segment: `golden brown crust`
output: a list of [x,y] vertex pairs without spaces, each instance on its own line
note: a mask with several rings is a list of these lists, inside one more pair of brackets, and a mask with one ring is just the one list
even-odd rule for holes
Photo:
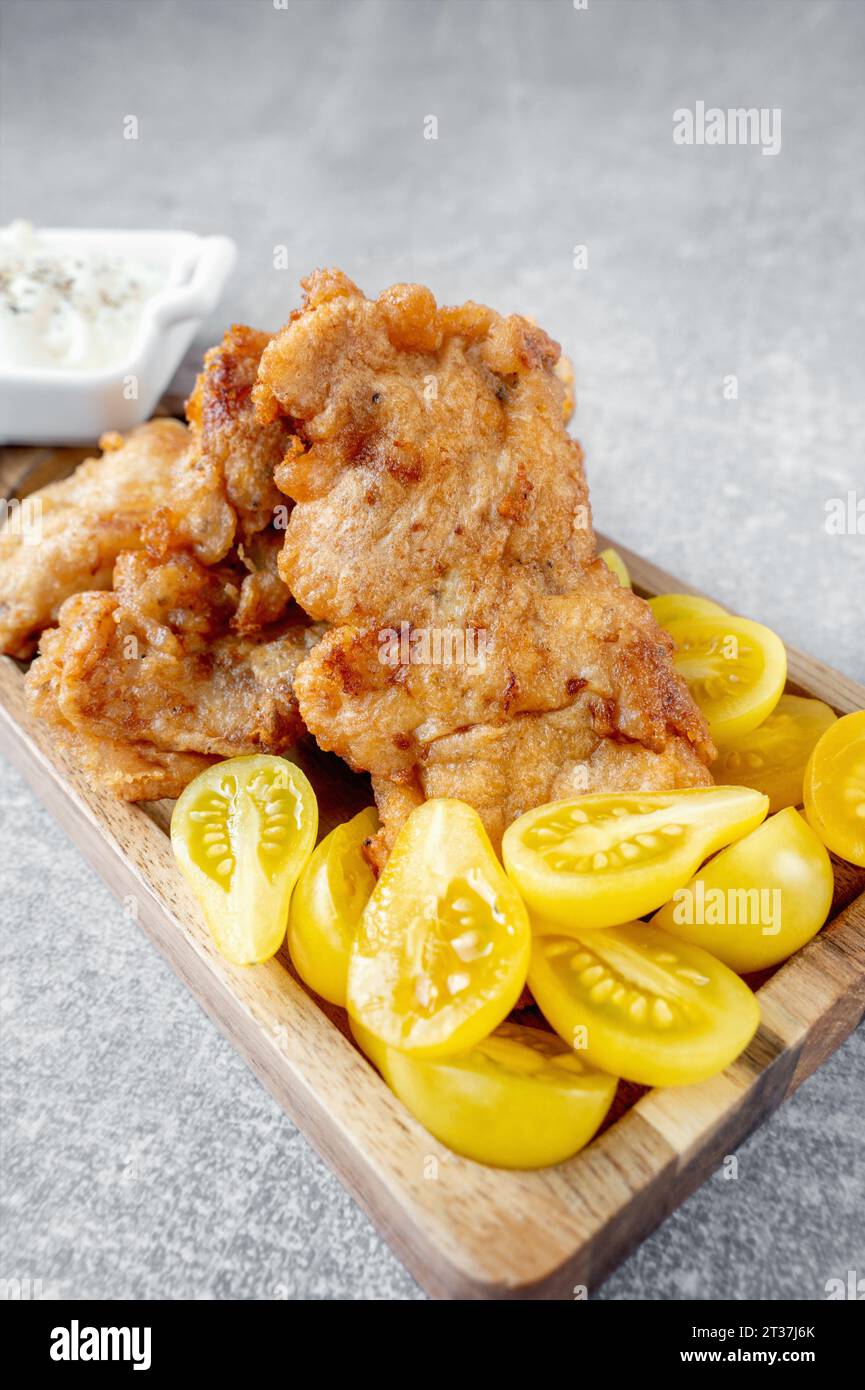
[[[276,482],[294,501],[279,564],[282,577],[309,613],[332,626],[322,643],[297,669],[296,687],[303,718],[321,745],[372,773],[384,824],[381,843],[386,847],[413,797],[453,794],[478,806],[495,841],[513,814],[567,786],[700,785],[712,750],[706,726],[671,662],[671,644],[642,600],[620,586],[597,557],[580,447],[562,428],[568,390],[559,375],[560,349],[539,327],[516,315],[506,319],[479,305],[439,309],[428,289],[396,285],[371,302],[340,272],[319,271],[306,282],[307,302],[263,352],[255,398],[263,419],[286,418],[294,432]],[[462,633],[463,658],[449,665],[399,654],[394,664],[382,661],[383,634],[405,630],[410,634]],[[467,656],[469,634],[484,635],[483,661]]]
[[[25,684],[34,709],[87,751],[105,739],[112,788],[130,800],[150,793],[158,775],[164,787],[207,765],[192,758],[170,760],[155,754],[226,756],[264,751],[278,753],[293,745],[304,732],[291,684],[295,668],[318,634],[302,621],[278,624],[251,635],[232,631],[240,596],[239,574],[232,566],[204,567],[188,553],[175,553],[161,563],[142,551],[122,554],[116,565],[114,592],[75,594],[61,608],[58,627],[45,632]],[[90,770],[99,775],[99,763],[88,755]]]
[[160,509],[164,510],[163,545],[166,550],[172,545],[191,545],[205,562],[226,554],[234,533],[234,519],[215,476],[190,464],[188,430],[176,420],[158,419],[133,429],[125,438],[113,433],[102,437],[103,456],[87,460],[68,478],[41,489],[30,499],[41,511],[41,534],[32,538],[6,531],[0,533],[0,650],[22,657],[31,654],[40,631],[56,620],[61,603],[73,593],[108,587],[118,553],[146,544],[146,529]]
[[285,499],[274,485],[273,474],[285,451],[291,428],[282,419],[266,424],[255,419],[252,395],[261,355],[271,335],[242,325],[234,325],[224,336],[222,342],[206,352],[203,369],[185,409],[201,460],[219,471],[228,501],[237,513],[239,539],[244,542],[273,523],[276,508],[285,509]]
[[53,622],[26,682],[34,710],[50,722],[91,776],[125,799],[174,794],[216,756],[287,749],[303,732],[292,688],[293,669],[318,636],[292,602],[276,564],[283,536],[275,527],[275,508],[283,518],[290,508],[272,480],[291,433],[283,419],[261,428],[255,419],[251,393],[267,334],[236,325],[207,356],[188,407],[190,429],[172,420],[153,421],[124,438],[114,432],[102,438],[103,457],[81,466],[71,478],[41,493],[47,534],[31,551],[0,545],[0,634],[10,650],[29,655],[38,632]]
[[62,682],[66,637],[58,627],[43,633],[39,659],[31,666],[27,681],[28,702],[33,713],[51,725],[55,742],[81,769],[91,784],[127,801],[153,800],[176,797],[191,780],[212,763],[213,759],[196,753],[178,753],[158,749],[147,743],[137,743],[90,733],[86,729],[73,727],[63,716],[59,708],[58,697]]
[[278,543],[271,538],[275,517],[283,522],[290,505],[276,487],[273,476],[287,449],[291,431],[283,419],[262,427],[255,418],[252,389],[268,334],[236,324],[208,354],[188,406],[190,429],[171,419],[155,419],[124,436],[112,431],[101,437],[102,457],[87,460],[67,479],[44,488],[31,500],[42,509],[42,536],[35,545],[8,530],[0,534],[0,649],[23,658],[32,654],[40,631],[56,621],[62,601],[74,593],[109,588],[117,555],[141,547],[160,560],[179,550],[190,549],[203,564],[219,564],[238,543],[251,577],[237,623],[245,632],[277,619],[291,600],[274,564]]

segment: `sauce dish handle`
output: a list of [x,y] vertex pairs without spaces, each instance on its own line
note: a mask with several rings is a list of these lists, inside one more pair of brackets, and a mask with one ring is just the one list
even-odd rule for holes
[[236,260],[237,250],[235,242],[229,236],[213,235],[202,239],[199,255],[190,282],[179,290],[173,289],[163,303],[157,303],[153,310],[153,319],[161,330],[194,318],[206,317],[217,305],[225,282]]

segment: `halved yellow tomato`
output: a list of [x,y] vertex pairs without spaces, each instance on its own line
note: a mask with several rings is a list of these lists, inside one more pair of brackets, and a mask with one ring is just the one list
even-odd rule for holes
[[369,807],[329,833],[316,848],[301,873],[292,895],[288,923],[287,942],[293,963],[304,982],[329,1002],[344,1006],[351,945],[362,913],[375,885],[375,877],[362,852],[363,843],[379,828],[376,808]]
[[352,947],[347,990],[348,1011],[364,1027],[387,1044],[419,1056],[438,1057],[466,1051],[490,1033],[509,1014],[525,983],[530,947],[530,929],[526,908],[495,856],[478,814],[458,800],[432,799],[414,810],[404,825],[363,914]]
[[674,622],[724,614],[726,610],[713,601],[698,595],[675,593],[658,595],[648,600],[651,609],[660,626],[665,627]]
[[578,933],[591,928],[607,928],[653,911],[669,899],[708,855],[758,826],[768,811],[768,798],[748,788],[726,787],[647,792],[600,793],[541,806],[524,814],[508,828],[503,839],[503,857],[507,871],[534,913],[558,924],[557,930]]
[[599,557],[619,581],[620,586],[630,588],[632,587],[630,576],[625,562],[615,549],[609,547],[599,553]]
[[814,748],[807,765],[804,782],[804,806],[809,821],[825,845],[840,857],[854,864],[865,867],[865,710],[841,717],[825,731]]
[[770,797],[770,814],[788,806],[802,805],[804,776],[807,761],[817,741],[827,728],[836,721],[836,716],[830,707],[821,701],[783,693],[773,711],[756,729],[724,742],[720,747],[717,761],[711,769],[718,784],[751,786]]
[[351,1033],[361,1050],[386,1080],[387,1055],[390,1050],[387,1045],[369,1031],[355,1018],[349,1013],[348,1020]]
[[402,1103],[438,1140],[465,1157],[488,1165],[527,1170],[559,1163],[574,1155],[593,1137],[611,1105],[618,1079],[592,1068],[556,1035],[540,1029],[506,1023],[462,1056],[433,1061],[417,1058],[370,1041],[369,1035],[358,1034],[360,1046],[371,1046],[370,1057]]
[[229,759],[210,766],[185,788],[174,808],[171,823],[171,844],[178,864],[199,901],[218,950],[233,963],[247,965],[266,960],[277,951],[284,938],[292,888],[315,843],[318,818],[316,797],[310,783],[297,765],[277,756],[253,755]]
[[535,936],[529,978],[530,991],[547,1019],[569,1045],[584,1049],[588,1062],[602,1069],[648,1086],[671,1086],[701,1081],[725,1069],[747,1045],[759,1025],[760,1011],[755,996],[734,972],[699,947],[683,942],[652,925],[638,922],[576,937],[541,934]]
[[765,720],[772,711],[784,690],[787,667],[785,645],[769,628],[750,620],[729,615],[717,615],[669,622],[666,628],[678,646],[673,662],[688,684],[691,694],[707,721],[713,739],[722,742],[746,734]]
[[833,899],[834,878],[830,858],[821,841],[796,810],[789,806],[709,861],[652,919],[652,924],[705,949],[738,973],[756,972],[787,958],[809,941],[825,923]]

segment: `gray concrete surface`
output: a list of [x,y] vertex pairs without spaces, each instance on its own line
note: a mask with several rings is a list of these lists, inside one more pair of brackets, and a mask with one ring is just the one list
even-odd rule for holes
[[[788,639],[864,680],[865,538],[826,533],[826,501],[865,488],[865,341],[861,247],[865,202],[861,74],[865,65],[865,6],[845,0],[703,3],[542,0],[524,4],[380,0],[275,6],[268,0],[113,3],[108,0],[5,0],[0,7],[0,192],[3,213],[45,224],[178,227],[231,233],[241,246],[240,265],[201,346],[233,318],[276,327],[296,301],[298,277],[317,264],[339,264],[371,292],[394,280],[425,280],[445,302],[471,297],[536,315],[575,358],[579,393],[577,429],[586,447],[597,525],[690,581],[773,625]],[[0,794],[2,858],[2,1278],[41,1278],[45,1291],[69,1297],[416,1299],[415,1285],[325,1167],[250,1075],[16,776],[4,768]],[[865,1038],[859,1034],[740,1150],[738,1180],[712,1179],[608,1280],[599,1298],[822,1298],[826,1279],[865,1267],[865,1179],[863,1173]],[[672,113],[701,99],[707,106],[781,108],[783,145],[776,157],[750,146],[675,146]],[[121,139],[126,114],[139,116],[139,141]],[[289,270],[273,269],[277,245],[286,246]],[[588,268],[573,268],[576,245],[587,247]],[[423,139],[428,115],[438,118],[438,139]],[[730,374],[738,379],[738,399],[723,395]]]

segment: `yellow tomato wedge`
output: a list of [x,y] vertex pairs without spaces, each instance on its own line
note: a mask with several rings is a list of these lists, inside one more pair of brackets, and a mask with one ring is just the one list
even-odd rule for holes
[[490,1033],[509,1014],[525,983],[530,946],[530,929],[526,908],[499,864],[477,812],[458,800],[432,799],[414,810],[404,825],[363,914],[352,946],[347,993],[348,1012],[366,1029],[385,1043],[419,1056],[438,1057],[466,1051]]
[[761,1018],[756,998],[739,977],[701,948],[681,941],[653,926],[638,922],[576,937],[540,934],[535,936],[529,978],[530,991],[547,1019],[568,1044],[582,1050],[591,1065],[648,1086],[672,1086],[701,1081],[725,1069],[745,1048],[755,1032]]
[[785,645],[768,627],[730,614],[681,619],[666,625],[677,646],[674,663],[707,721],[713,739],[721,743],[749,732],[765,720],[772,711],[784,690],[787,667]]
[[804,804],[808,820],[826,846],[840,857],[865,868],[865,710],[841,717],[824,732],[811,753],[804,779]]
[[761,970],[787,958],[809,941],[825,923],[833,899],[834,879],[830,858],[819,838],[795,809],[788,807],[709,861],[652,919],[653,925],[704,948],[739,974]]
[[599,553],[599,558],[605,563],[607,567],[617,578],[621,587],[632,588],[630,576],[625,562],[615,549],[607,548]]
[[541,806],[524,814],[506,830],[503,841],[503,857],[508,872],[531,910],[566,932],[614,926],[657,909],[686,881],[709,854],[754,829],[767,815],[768,798],[748,788],[726,787],[651,792],[600,793]]
[[287,941],[293,963],[303,981],[329,1002],[345,1007],[348,969],[351,947],[360,917],[375,885],[375,877],[362,852],[363,842],[376,833],[379,818],[371,806],[329,833],[316,848],[302,871],[292,895],[289,915]]
[[776,706],[763,723],[750,732],[731,739],[721,745],[712,772],[717,783],[727,785],[735,784],[750,786],[770,796],[770,813],[802,804],[804,775],[808,759],[819,738],[836,719],[834,712],[822,701],[783,693]]
[[713,601],[696,595],[676,593],[655,596],[648,601],[656,620],[661,627],[666,627],[672,622],[695,619],[710,616],[723,615],[726,610]]
[[369,1055],[399,1099],[436,1139],[463,1156],[488,1165],[518,1169],[533,1169],[559,1163],[574,1155],[593,1137],[611,1105],[618,1079],[593,1068],[554,1034],[540,1029],[506,1023],[464,1055],[437,1061],[418,1059],[370,1041],[369,1035],[358,1035],[358,1043],[372,1047]]
[[315,844],[318,816],[315,794],[303,772],[291,762],[273,755],[253,755],[224,760],[208,768],[186,787],[175,806],[171,822],[171,841],[176,861],[198,899],[218,950],[234,964],[247,965],[267,960],[279,949],[285,934],[291,892],[298,875]]
[[374,1065],[386,1080],[387,1055],[390,1050],[385,1043],[371,1033],[353,1017],[349,1013],[348,1020],[351,1032],[360,1049]]

